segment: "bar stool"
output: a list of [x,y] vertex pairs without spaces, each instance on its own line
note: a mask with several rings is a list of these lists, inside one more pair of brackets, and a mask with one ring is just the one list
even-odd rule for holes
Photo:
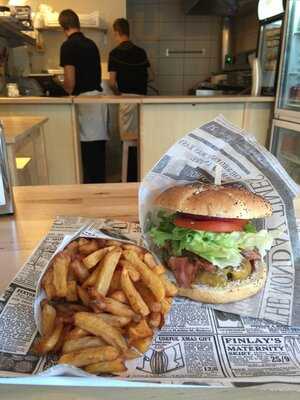
[[137,147],[138,141],[138,136],[136,133],[128,132],[124,132],[119,134],[122,142],[122,182],[127,182],[128,173],[128,169],[129,149],[131,147]]

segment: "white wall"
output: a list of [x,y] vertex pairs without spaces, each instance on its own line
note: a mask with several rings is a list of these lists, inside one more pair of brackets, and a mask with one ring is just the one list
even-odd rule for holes
[[[127,0],[127,14],[131,27],[133,41],[145,49],[156,74],[156,85],[162,95],[176,95],[187,94],[188,90],[198,82],[210,76],[212,72],[218,72],[220,65],[220,46],[221,18],[216,16],[184,15],[182,4],[182,0]],[[166,57],[166,48],[181,51],[194,51],[205,49],[205,54],[189,53],[174,54]]]

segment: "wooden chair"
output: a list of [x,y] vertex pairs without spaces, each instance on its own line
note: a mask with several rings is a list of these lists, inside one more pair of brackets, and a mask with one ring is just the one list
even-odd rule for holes
[[127,182],[128,170],[129,149],[131,147],[137,147],[138,143],[138,136],[136,133],[128,132],[124,132],[119,134],[122,142],[122,182]]

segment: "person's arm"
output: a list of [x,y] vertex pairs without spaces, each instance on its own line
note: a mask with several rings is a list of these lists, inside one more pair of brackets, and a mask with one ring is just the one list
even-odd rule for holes
[[110,71],[109,74],[109,86],[111,90],[112,90],[115,95],[120,95],[120,92],[117,85],[117,72],[115,71]]
[[65,91],[70,95],[73,93],[75,86],[76,82],[75,71],[75,67],[72,65],[65,65],[64,68],[64,82],[63,86]]
[[148,68],[147,67],[148,78],[148,82],[153,82],[155,79],[155,74],[153,69],[150,64]]

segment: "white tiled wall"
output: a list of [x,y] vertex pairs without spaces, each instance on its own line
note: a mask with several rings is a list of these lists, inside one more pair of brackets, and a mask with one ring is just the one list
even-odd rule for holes
[[[161,95],[180,95],[187,94],[189,89],[198,82],[206,78],[219,69],[220,57],[221,21],[219,17],[211,16],[187,16],[182,12],[182,0],[127,0],[127,15],[131,28],[131,37],[134,42],[145,49],[156,74],[155,84]],[[170,54],[166,57],[166,49],[173,51],[203,51],[203,54],[195,53]]]

